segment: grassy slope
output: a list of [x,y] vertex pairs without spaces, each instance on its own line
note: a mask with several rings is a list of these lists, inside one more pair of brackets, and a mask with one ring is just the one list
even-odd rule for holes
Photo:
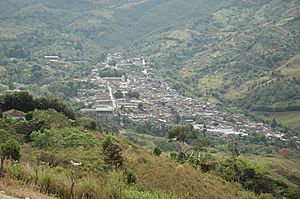
[[[190,93],[200,92],[204,96],[208,90],[218,92],[222,91],[221,95],[230,100],[240,97],[249,92],[251,87],[257,82],[273,79],[270,75],[279,66],[274,64],[270,67],[265,66],[265,56],[280,54],[283,58],[282,62],[286,61],[297,52],[297,46],[295,40],[299,35],[294,33],[297,29],[297,11],[298,1],[254,1],[238,2],[234,4],[218,10],[212,13],[211,17],[201,18],[206,20],[193,21],[179,28],[174,27],[169,31],[162,35],[157,39],[150,39],[138,47],[134,46],[137,52],[139,51],[143,54],[151,54],[156,66],[161,72],[162,76],[171,76],[172,79],[178,79],[188,85],[188,89]],[[177,39],[171,40],[165,36],[175,31],[178,34],[172,37]],[[298,70],[297,66],[289,71],[290,74]],[[171,70],[174,70],[176,75],[167,73]],[[283,48],[287,48],[290,52],[282,51]],[[274,38],[274,42],[270,40],[270,36]],[[276,21],[272,22],[276,17]]]
[[135,171],[141,184],[152,190],[169,192],[177,194],[184,198],[246,198],[250,197],[250,194],[242,191],[239,188],[235,187],[216,176],[199,172],[187,164],[181,165],[175,162],[171,161],[166,157],[156,157],[144,151],[138,151],[128,150],[126,153],[128,167]]
[[268,172],[272,178],[281,180],[289,185],[294,186],[299,186],[300,184],[300,175],[299,164],[300,164],[299,160],[291,160],[283,158],[275,157],[265,157],[251,156],[250,159],[266,166]]
[[[152,191],[157,191],[169,194],[171,193],[183,198],[246,198],[250,197],[255,198],[253,194],[238,188],[233,184],[226,182],[218,177],[211,174],[206,174],[187,165],[181,165],[169,159],[167,156],[157,157],[152,154],[152,150],[147,150],[139,146],[134,145],[121,138],[114,138],[120,145],[123,149],[123,155],[125,162],[124,168],[132,171],[137,177],[137,184],[140,186]],[[56,166],[52,169],[64,170],[65,175],[71,171],[70,160],[74,160],[78,162],[82,162],[83,166],[77,171],[82,175],[90,178],[90,182],[97,182],[96,187],[93,189],[95,194],[104,199],[108,197],[104,190],[107,174],[110,170],[104,162],[101,150],[101,144],[107,136],[103,134],[94,132],[86,132],[88,137],[92,137],[97,143],[96,147],[88,149],[82,147],[74,148],[68,148],[51,151],[52,150],[38,150],[28,145],[23,146],[21,163],[26,169],[26,173],[30,176],[34,176],[34,171],[30,164],[33,156],[37,157],[46,162],[50,161]],[[67,176],[56,179],[65,179],[62,181],[58,181],[51,184],[56,189],[67,191],[70,184]],[[81,191],[77,188],[81,182],[77,182],[77,186],[75,186],[75,191]],[[4,189],[9,190],[11,187],[2,186]],[[65,187],[60,187],[62,182]],[[145,139],[149,142],[148,138]]]
[[256,112],[257,115],[260,116],[262,115],[270,119],[270,122],[272,118],[276,119],[277,121],[277,122],[294,130],[298,132],[300,132],[300,123],[299,125],[300,117],[300,113],[299,111],[296,111],[292,112],[283,112],[265,113],[260,113]]
[[123,139],[131,140],[136,144],[140,145],[141,146],[146,146],[148,148],[154,148],[156,146],[155,142],[162,141],[166,140],[165,139],[160,137],[150,136],[152,135],[141,134],[128,130],[121,130],[120,133],[119,137]]
[[[258,115],[263,115],[270,119],[270,120],[274,118],[275,119],[281,124],[290,128],[297,132],[300,132],[300,122],[299,124],[300,118],[300,112],[298,111],[288,111],[284,112],[270,113],[265,114],[261,113],[255,113]],[[291,78],[289,79],[295,78],[299,78],[300,76],[300,55],[299,53],[294,56],[290,58],[287,62],[277,69],[275,70],[283,74],[285,78]],[[294,105],[298,105],[300,104],[300,100],[289,100],[291,101],[282,102],[278,102],[274,104],[273,103],[273,107],[280,106],[286,106],[289,104]],[[266,79],[272,80],[272,77],[266,77]]]
[[279,68],[279,71],[286,76],[292,78],[300,78],[300,53],[298,53],[298,54],[292,57],[288,60],[286,64]]

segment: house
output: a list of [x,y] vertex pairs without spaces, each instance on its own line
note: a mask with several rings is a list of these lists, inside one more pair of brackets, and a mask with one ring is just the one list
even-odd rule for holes
[[11,117],[13,119],[21,119],[25,120],[26,113],[23,112],[15,109],[12,109],[8,111],[2,113],[3,118]]
[[47,55],[43,57],[46,59],[56,60],[59,59],[59,56],[55,56]]
[[93,116],[114,116],[115,111],[113,107],[109,106],[104,106],[106,105],[101,106],[99,105],[96,107],[94,107],[90,109],[81,109],[81,112],[84,113],[89,114]]

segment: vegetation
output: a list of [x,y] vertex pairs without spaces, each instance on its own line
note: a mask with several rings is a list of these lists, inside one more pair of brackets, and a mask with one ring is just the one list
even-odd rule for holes
[[99,72],[99,76],[102,77],[121,77],[126,74],[122,71],[116,69],[106,68],[104,69],[103,69]]
[[[50,99],[42,97],[34,99],[28,92],[14,92],[12,93],[7,93],[3,96],[0,97],[0,110],[5,111],[12,109],[15,109],[26,112],[32,111],[36,109],[40,110],[44,110],[53,109],[64,114],[71,119],[75,119],[75,114],[73,110],[69,107],[56,99]],[[28,117],[30,117],[29,114]]]
[[[80,118],[76,121],[71,121],[64,115],[52,109],[46,110],[36,110],[29,112],[26,121],[18,120],[1,119],[1,146],[2,172],[5,176],[0,182],[8,179],[23,183],[28,186],[34,185],[39,191],[57,196],[61,198],[79,197],[96,198],[135,198],[143,196],[150,199],[155,198],[214,198],[218,197],[227,198],[254,198],[263,193],[270,194],[275,197],[286,197],[295,198],[298,192],[299,165],[293,159],[299,157],[298,152],[290,148],[280,149],[274,146],[267,155],[277,155],[272,160],[262,156],[258,161],[253,160],[254,156],[248,156],[250,145],[240,146],[238,140],[225,146],[224,140],[210,137],[204,132],[197,131],[191,126],[178,126],[170,129],[169,138],[177,138],[169,141],[165,138],[161,138],[129,132],[122,132],[117,136],[97,130],[98,127],[90,126],[93,120],[86,118]],[[260,148],[274,145],[258,137],[252,143],[257,142],[262,155],[267,149]],[[290,158],[282,168],[273,169],[279,166],[274,161],[284,161],[284,158]],[[130,140],[141,145],[134,145]],[[283,173],[288,166],[289,171]],[[255,146],[250,146],[253,151]]]
[[116,99],[119,99],[124,97],[124,93],[123,95],[122,91],[118,90],[113,94]]
[[[14,182],[60,198],[170,198],[299,198],[299,122],[300,64],[299,0],[250,0],[246,1],[234,0],[167,0],[163,1],[151,0],[103,0],[75,1],[67,0],[55,1],[15,0],[13,4],[8,1],[0,1],[1,21],[0,44],[0,94],[0,112],[15,109],[26,112],[26,120],[16,120],[12,118],[0,118],[0,170],[1,184],[7,185]],[[146,55],[151,64],[148,70],[181,94],[221,105],[231,110],[240,111],[249,117],[270,123],[274,129],[285,133],[287,141],[268,140],[258,132],[246,138],[233,136],[234,142],[229,143],[222,138],[209,136],[205,130],[199,131],[190,126],[158,126],[149,122],[134,124],[128,121],[108,120],[97,121],[76,116],[70,105],[79,110],[83,105],[76,97],[82,88],[92,89],[98,86],[80,79],[91,73],[93,68],[106,59],[107,52],[113,49],[132,57]],[[125,72],[116,68],[117,61],[111,60],[99,73],[100,77],[126,77]],[[137,132],[121,132],[117,137],[111,134],[120,130],[120,122]],[[133,90],[125,97],[139,99],[140,94]],[[183,120],[174,109],[172,114],[178,125]],[[123,92],[117,91],[113,97],[124,98]],[[147,111],[141,102],[137,111]],[[3,94],[9,90],[17,90],[21,92]]]

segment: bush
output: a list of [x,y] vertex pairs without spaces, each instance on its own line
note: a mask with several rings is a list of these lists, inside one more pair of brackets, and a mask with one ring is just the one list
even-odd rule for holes
[[157,146],[153,151],[154,155],[159,156],[160,156],[162,152]]
[[113,143],[110,137],[108,137],[103,143],[102,145],[104,153],[104,160],[106,163],[111,165],[117,168],[121,167],[123,164],[122,150],[120,146],[116,144]]
[[38,184],[42,192],[55,194],[58,196],[65,199],[70,198],[70,185],[68,177],[64,174],[64,170],[60,168],[56,167],[57,168],[51,168],[47,166],[42,166],[44,167],[40,167],[40,169],[38,173],[39,178],[38,179]]
[[127,170],[125,171],[126,181],[127,179],[127,184],[132,184],[136,183],[137,179],[133,172]]
[[33,142],[34,145],[39,148],[57,148],[61,147],[65,148],[80,147],[78,146],[87,147],[92,147],[96,145],[96,143],[89,134],[83,132],[79,129],[75,128],[65,128],[63,129],[46,129],[42,132],[40,131],[36,131],[31,134],[31,138]]
[[9,171],[9,175],[15,180],[29,182],[34,179],[34,175],[33,175],[32,171],[29,170],[29,168],[26,168],[22,165],[18,163],[19,164],[14,164],[10,167],[8,171]]

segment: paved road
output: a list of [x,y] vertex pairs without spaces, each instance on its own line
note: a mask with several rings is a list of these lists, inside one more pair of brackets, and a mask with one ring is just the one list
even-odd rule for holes
[[109,81],[107,84],[109,91],[110,94],[109,94],[111,98],[113,108],[116,108],[116,104],[112,91],[111,87],[109,85]]

